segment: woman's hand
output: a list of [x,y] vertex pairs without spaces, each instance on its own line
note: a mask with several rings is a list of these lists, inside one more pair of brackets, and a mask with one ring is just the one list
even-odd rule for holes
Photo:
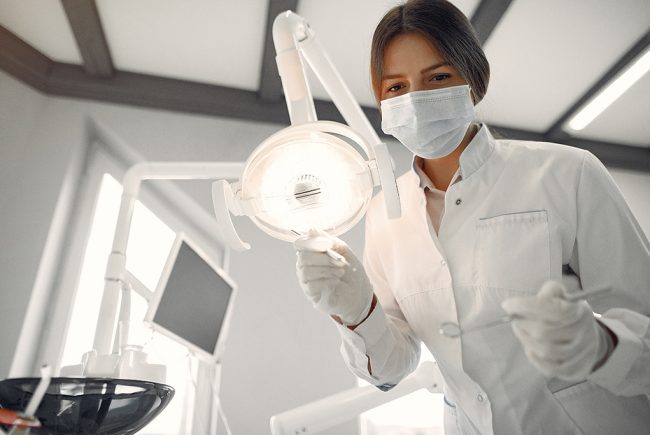
[[597,322],[589,305],[584,301],[571,302],[565,299],[565,290],[560,283],[549,281],[543,285],[536,296],[510,298],[502,302],[503,309],[514,318],[512,325],[514,333],[521,343],[530,362],[547,376],[560,378],[570,381],[582,381],[595,369],[604,363],[609,353],[608,332]]
[[332,242],[331,249],[344,257],[348,264],[333,258],[325,252],[314,251],[308,248],[309,240],[302,239],[302,243],[296,243],[297,257],[296,269],[299,282],[305,294],[317,309],[329,315],[339,318],[345,326],[355,326],[362,322],[368,316],[373,299],[373,290],[361,263],[346,244],[338,238],[328,236]]

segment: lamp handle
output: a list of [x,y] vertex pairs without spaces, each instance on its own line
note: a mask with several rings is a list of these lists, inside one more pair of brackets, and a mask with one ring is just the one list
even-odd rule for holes
[[238,251],[244,251],[250,249],[250,245],[240,239],[233,224],[230,212],[234,206],[234,195],[230,184],[224,180],[217,180],[212,185],[212,195],[215,217],[220,227],[223,231],[222,237],[229,247]]

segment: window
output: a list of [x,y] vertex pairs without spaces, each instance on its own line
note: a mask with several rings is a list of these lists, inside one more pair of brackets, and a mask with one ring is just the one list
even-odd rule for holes
[[[121,185],[110,175],[104,174],[102,180],[83,260],[80,277],[63,351],[61,365],[79,364],[83,353],[91,349],[104,285],[103,278],[117,220],[122,190]],[[167,367],[167,383],[176,389],[175,397],[164,411],[138,434],[142,435],[191,433],[192,418],[198,370],[197,361],[184,346],[146,328],[142,324],[147,309],[147,299],[132,291],[131,314],[132,325],[142,325],[140,330],[132,331],[144,338],[146,352],[151,363],[164,363]],[[127,269],[148,290],[153,293],[176,235],[174,231],[163,222],[150,210],[138,201],[135,208],[127,252]]]
[[[415,392],[361,414],[360,419],[360,435],[444,435],[443,420],[443,395],[431,393],[424,388]],[[422,345],[420,363],[435,360],[426,347]],[[360,381],[359,385],[368,385],[365,381]]]

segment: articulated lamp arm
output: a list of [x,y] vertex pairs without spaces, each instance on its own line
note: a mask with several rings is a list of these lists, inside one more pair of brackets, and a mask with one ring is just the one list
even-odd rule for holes
[[[135,203],[139,194],[142,181],[149,180],[189,180],[212,179],[237,179],[243,170],[244,164],[239,162],[144,162],[133,166],[126,173],[123,180],[123,191],[113,243],[106,270],[105,284],[92,351],[85,356],[84,376],[110,376],[114,369],[116,356],[113,347],[118,310],[119,294],[123,284],[127,281],[126,262],[126,252]],[[226,232],[230,228],[223,227]]]
[[270,418],[271,435],[315,434],[349,420],[370,409],[404,396],[423,388],[427,388],[431,393],[442,392],[442,377],[435,362],[425,361],[417,369],[389,391],[383,392],[373,386],[368,386],[350,389],[276,415]]

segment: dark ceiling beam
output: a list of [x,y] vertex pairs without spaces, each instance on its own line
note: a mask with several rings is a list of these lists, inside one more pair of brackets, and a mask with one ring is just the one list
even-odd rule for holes
[[112,60],[95,0],[61,0],[62,5],[66,14],[81,55],[84,68],[87,74],[93,77],[106,78],[112,77],[114,73],[114,69]]
[[560,138],[553,138],[548,136],[543,132],[535,132],[494,125],[490,124],[490,128],[496,138],[505,138],[522,140],[558,143],[584,149],[591,152],[608,167],[647,172],[650,173],[650,148],[637,147],[600,141],[577,138],[566,134]]
[[507,138],[511,139],[531,141],[546,141],[546,138],[543,133],[533,132],[528,130],[524,130],[490,124],[490,128],[492,132],[494,137],[497,139]]
[[281,100],[283,95],[282,86],[275,59],[276,55],[272,34],[273,23],[276,17],[282,12],[288,10],[297,11],[298,0],[269,0],[268,5],[264,48],[260,79],[258,89],[258,96],[260,100],[273,102]]
[[482,0],[477,7],[471,19],[472,25],[476,31],[482,45],[485,45],[485,43],[504,15],[513,0]]
[[[283,99],[277,102],[259,101],[256,92],[233,88],[154,76],[143,74],[117,71],[111,79],[98,79],[86,76],[80,66],[76,65],[53,62],[44,89],[47,94],[95,100],[150,108],[184,112],[286,125],[290,124],[287,107]],[[341,122],[345,122],[337,108],[331,101],[315,100],[315,107],[319,118]],[[379,111],[375,108],[362,107],[376,131],[381,131]]]
[[289,124],[288,113],[284,101],[272,102],[262,102],[258,101],[256,92],[227,87],[136,73],[118,71],[109,79],[101,79],[89,77],[80,66],[55,62],[52,67],[47,81],[46,92],[53,95],[95,100],[151,108],[274,123]]
[[637,147],[626,145],[614,144],[607,142],[577,138],[575,137],[567,137],[562,143],[587,150],[594,154],[605,166],[612,168],[617,168],[650,173],[650,148]]
[[[81,66],[54,62],[0,26],[0,67],[12,76],[46,94],[108,102],[127,105],[248,120],[259,122],[290,125],[286,105],[283,99],[275,102],[258,100],[257,92],[148,75],[118,71],[109,79],[90,77]],[[607,166],[640,171],[650,172],[650,149],[640,148],[568,137],[559,142],[590,150]],[[493,127],[501,136],[515,139],[549,141],[545,134],[502,127]],[[315,106],[319,118],[343,122],[341,115],[332,102],[315,100]],[[362,107],[376,131],[381,133],[379,111],[374,107]]]
[[546,132],[546,136],[555,140],[564,140],[569,135],[563,129],[564,124],[599,92],[605,88],[610,82],[617,75],[623,70],[638,56],[647,48],[650,47],[650,31],[648,31],[607,71],[601,77],[596,83],[592,86],[567,110],[562,114]]
[[53,62],[46,56],[28,44],[4,27],[0,25],[0,68],[20,80],[40,91],[44,91],[48,74]]

